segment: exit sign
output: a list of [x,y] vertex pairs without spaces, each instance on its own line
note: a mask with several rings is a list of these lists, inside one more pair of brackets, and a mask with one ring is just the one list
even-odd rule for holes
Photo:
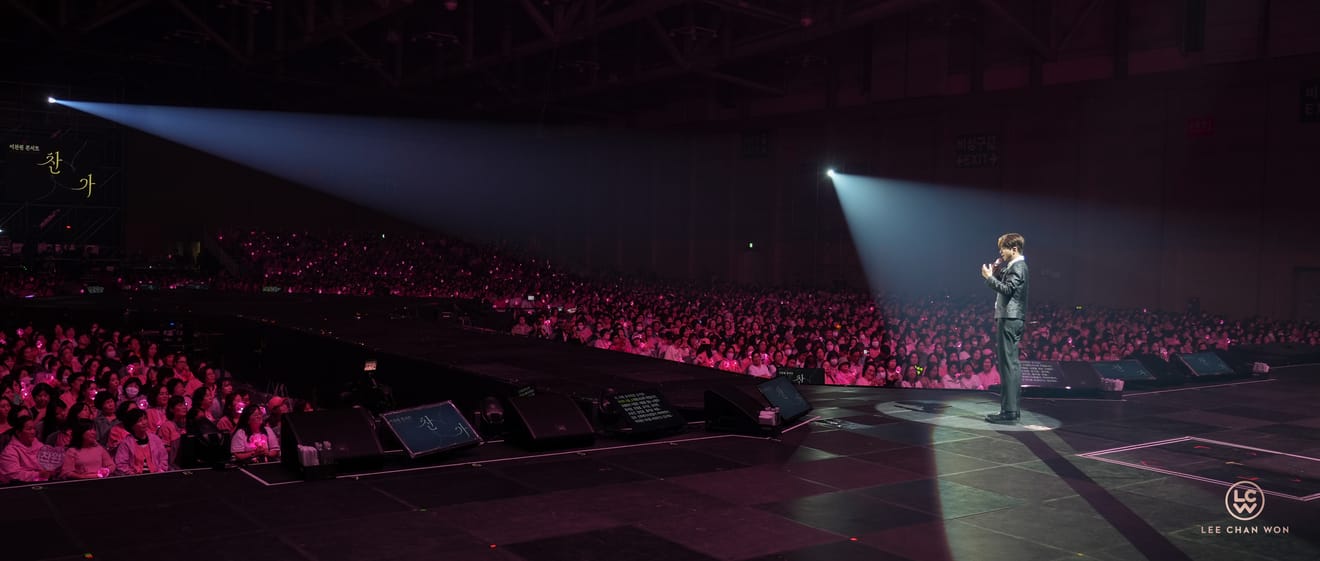
[[1300,122],[1305,123],[1315,123],[1320,122],[1320,80],[1309,80],[1301,82],[1300,93]]
[[1211,136],[1214,134],[1215,124],[1213,116],[1204,115],[1191,117],[1187,121],[1187,134],[1191,137],[1200,137]]

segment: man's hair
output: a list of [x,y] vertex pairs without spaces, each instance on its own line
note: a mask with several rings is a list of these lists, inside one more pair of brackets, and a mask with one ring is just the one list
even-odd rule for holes
[[998,247],[1005,249],[1014,249],[1020,252],[1024,251],[1025,239],[1021,234],[1015,233],[1008,233],[999,237],[998,242]]

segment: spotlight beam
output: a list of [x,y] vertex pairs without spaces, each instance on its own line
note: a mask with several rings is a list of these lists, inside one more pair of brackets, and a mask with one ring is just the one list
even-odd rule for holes
[[[532,232],[565,215],[589,218],[605,208],[594,201],[606,186],[629,174],[623,165],[604,166],[585,175],[602,180],[577,183],[560,179],[584,195],[586,204],[545,187],[547,179],[565,177],[573,156],[602,151],[624,155],[633,141],[620,135],[571,143],[551,143],[520,128],[353,116],[102,103],[77,100],[58,100],[61,107],[84,112],[382,212],[478,239],[508,238],[511,231]],[[509,154],[517,155],[518,165],[510,165]]]

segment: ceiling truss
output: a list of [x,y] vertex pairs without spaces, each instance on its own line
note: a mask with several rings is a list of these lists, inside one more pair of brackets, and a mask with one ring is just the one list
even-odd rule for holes
[[[4,0],[0,1],[1,41],[8,35],[18,48],[103,64],[108,58],[205,69],[216,77],[380,93],[401,98],[471,104],[488,110],[520,106],[558,106],[651,86],[728,91],[740,96],[771,97],[787,95],[782,60],[830,61],[847,37],[874,37],[879,26],[920,13],[971,14],[977,46],[992,24],[1037,64],[1053,60],[1109,7],[1122,17],[1131,0],[1076,0],[1067,14],[1057,14],[1053,0],[150,0],[98,0],[92,1]],[[191,48],[184,49],[161,38],[191,37]],[[1115,48],[1126,47],[1126,34],[1114,32]],[[587,114],[608,111],[594,104]]]

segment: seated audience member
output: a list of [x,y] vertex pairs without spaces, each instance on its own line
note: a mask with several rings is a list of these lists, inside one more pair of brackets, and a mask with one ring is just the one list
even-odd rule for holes
[[290,405],[285,397],[278,396],[272,396],[268,402],[265,410],[266,416],[266,424],[278,439],[281,435],[282,423],[283,417],[290,412]]
[[904,379],[903,371],[901,367],[894,370],[888,370],[883,366],[877,364],[877,376],[884,382],[880,385],[893,388],[900,387]]
[[271,428],[266,424],[260,407],[252,406],[245,409],[239,420],[238,427],[232,436],[230,449],[237,461],[263,461],[279,459],[280,451],[279,440]]
[[676,362],[683,362],[689,353],[685,342],[671,340],[669,345],[665,346],[662,355],[665,360]]
[[188,409],[182,397],[170,397],[165,409],[170,413],[165,420],[157,429],[157,434],[166,445],[169,452],[170,464],[172,468],[178,469],[178,455],[182,439],[186,432],[187,415]]
[[858,377],[854,385],[872,387],[884,385],[885,380],[881,379],[874,364],[866,364],[861,373]]
[[187,434],[202,435],[212,433],[223,434],[221,430],[217,427],[215,421],[210,418],[209,410],[193,406],[187,410],[185,421],[185,429]]
[[185,385],[182,380],[170,377],[171,378],[163,378],[164,382],[163,382],[170,396],[184,397],[188,401],[191,407],[191,402],[188,398]]
[[15,407],[7,413],[5,421],[8,428],[0,433],[0,451],[2,451],[13,439],[18,429],[19,424],[23,418],[31,418],[31,413],[27,408]]
[[[992,386],[1001,384],[997,368],[992,363],[987,366],[983,366],[983,371],[980,375],[980,384],[983,388],[988,389]],[[990,359],[986,358],[987,363]]]
[[107,437],[104,445],[109,449],[115,449],[118,445],[128,433],[127,427],[125,427],[119,419],[123,419],[124,414],[131,410],[139,410],[137,403],[134,401],[126,401],[119,404],[116,408],[116,421],[112,426]]
[[904,369],[902,379],[897,385],[902,388],[914,388],[919,389],[925,387],[924,383],[917,370],[915,365],[910,365]]
[[927,389],[941,389],[945,388],[945,381],[949,377],[941,377],[936,370],[926,370],[920,375],[921,383],[921,387]]
[[157,429],[161,427],[166,423],[168,416],[168,411],[167,407],[172,398],[165,386],[153,386],[147,390],[148,406],[145,410],[148,418],[149,425]]
[[67,418],[68,407],[63,400],[57,399],[53,399],[47,404],[46,413],[41,420],[37,422],[38,439],[49,445],[48,439],[52,434],[57,433],[65,422]]
[[[234,380],[228,376],[224,376],[217,381],[216,400],[222,404],[225,403],[229,396],[237,392],[234,384]],[[222,415],[223,413],[222,407],[218,414]]]
[[141,410],[134,409],[127,411],[122,421],[130,432],[118,446],[114,455],[117,475],[133,475],[149,473],[161,473],[169,470],[169,454],[163,441],[149,429],[145,414]]
[[179,355],[175,360],[175,365],[173,375],[185,382],[185,392],[192,393],[204,385],[203,381],[197,378],[190,367],[186,357]]
[[96,440],[96,429],[90,421],[80,420],[73,427],[73,440],[65,452],[63,467],[60,471],[60,477],[67,479],[91,479],[108,477],[115,469],[115,463],[113,458]]
[[143,395],[143,389],[141,381],[134,377],[127,377],[121,384],[121,393],[119,397],[120,402],[132,401],[138,403],[139,409],[147,409],[149,405],[147,396]]
[[147,343],[147,350],[142,360],[146,366],[153,369],[160,368],[163,364],[160,355],[159,345],[155,342]]
[[948,386],[952,389],[983,390],[980,384],[980,377],[975,374],[972,363],[968,362],[963,365],[961,372],[954,378],[950,386]]
[[77,401],[87,404],[95,412],[99,410],[96,406],[95,398],[100,392],[92,376],[88,375],[87,380],[82,387],[82,397]]
[[[220,392],[220,387],[216,382],[216,374],[214,370],[204,367],[199,367],[198,372],[199,380],[203,380],[203,384],[199,387],[207,390],[213,398],[210,402],[210,411],[212,418],[219,420],[224,414],[224,398]],[[206,371],[211,370],[210,380],[209,382],[200,376]],[[197,390],[194,390],[193,395],[196,396]]]
[[960,389],[961,387],[959,379],[964,370],[964,366],[968,364],[964,362],[955,369],[951,368],[949,374],[940,377],[941,387],[945,389]]
[[938,362],[938,364],[935,368],[936,373],[942,378],[946,377],[950,375],[950,367],[947,358],[941,358]]
[[11,426],[8,420],[10,414],[15,408],[13,403],[7,399],[0,398],[0,436],[11,432]]
[[117,403],[115,395],[108,391],[99,391],[94,399],[93,406],[93,411],[95,412],[94,423],[98,432],[98,440],[104,444],[109,435],[110,430],[117,421],[116,413]]
[[47,383],[38,383],[33,388],[31,393],[32,405],[34,412],[34,420],[39,422],[43,419],[47,412],[48,407],[52,400],[53,390]]
[[692,357],[692,364],[702,367],[710,368],[714,366],[714,361],[711,356],[712,350],[709,345],[703,345],[698,350],[695,356]]
[[16,482],[34,482],[47,481],[54,475],[53,471],[42,467],[39,461],[39,453],[45,445],[37,440],[35,422],[28,416],[20,417],[14,427],[14,437],[0,454],[0,480]]
[[244,404],[252,404],[256,402],[250,390],[242,388],[236,388],[232,393],[235,397],[236,400]]
[[199,386],[190,392],[190,396],[192,400],[192,407],[198,407],[203,408],[211,419],[218,422],[220,418],[214,415],[217,392],[217,388],[206,386]]
[[763,356],[758,353],[753,353],[750,366],[749,364],[744,373],[751,376],[768,379],[774,377],[774,369],[766,365]]
[[66,413],[63,420],[53,432],[48,433],[43,443],[51,446],[66,447],[71,443],[73,428],[77,420],[86,420],[94,423],[94,416],[91,408],[82,402],[76,402]]
[[0,399],[10,402],[11,405],[24,406],[29,398],[22,393],[23,384],[21,380],[24,378],[29,378],[26,367],[21,367],[6,375],[0,376]]
[[155,369],[149,368],[142,364],[136,355],[129,355],[130,362],[123,366],[123,376],[128,377],[137,378],[144,390],[150,387],[158,386],[158,373]]
[[827,370],[826,380],[827,384],[834,385],[855,385],[857,377],[849,362],[844,361],[840,363],[836,369],[831,370]]
[[[117,403],[123,400],[123,395],[122,380],[116,372],[108,371],[98,377],[98,386],[115,397]],[[107,366],[104,368],[110,368]]]
[[224,416],[219,418],[216,423],[217,428],[226,433],[233,433],[235,429],[240,426],[239,422],[240,418],[246,407],[246,405],[238,394],[232,394],[227,397],[224,406]]

